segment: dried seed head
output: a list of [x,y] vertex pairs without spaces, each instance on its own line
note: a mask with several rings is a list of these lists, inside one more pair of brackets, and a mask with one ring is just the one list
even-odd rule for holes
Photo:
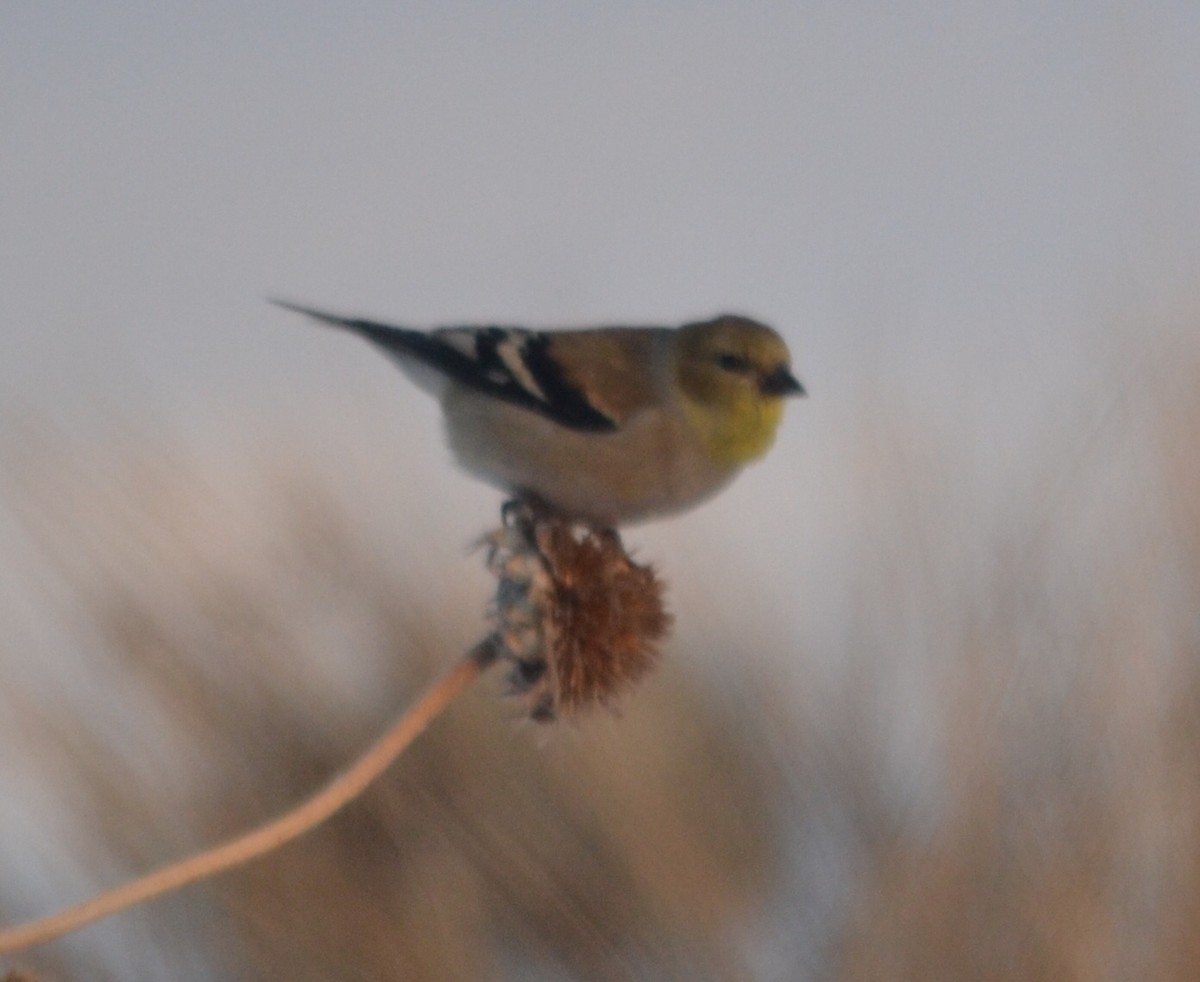
[[593,704],[609,706],[654,666],[671,621],[663,606],[664,585],[651,568],[634,563],[627,555],[616,532],[577,524],[523,501],[506,504],[503,526],[488,537],[488,568],[499,580],[490,615],[493,629],[492,642],[512,666],[509,680],[512,690],[526,700],[531,718],[545,722]]

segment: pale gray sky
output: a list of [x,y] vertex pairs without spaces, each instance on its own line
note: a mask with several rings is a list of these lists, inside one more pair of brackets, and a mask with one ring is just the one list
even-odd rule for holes
[[317,387],[360,387],[385,377],[332,339],[263,305],[268,293],[419,324],[478,318],[553,324],[621,319],[666,321],[733,307],[775,322],[794,344],[801,375],[819,396],[870,375],[951,377],[984,369],[1037,375],[1072,359],[1079,341],[1103,335],[1103,318],[1193,289],[1200,244],[1200,12],[1193,3],[1066,3],[570,4],[192,5],[7,3],[0,17],[0,406],[53,407],[87,416],[95,401],[179,410],[258,388],[308,399]]

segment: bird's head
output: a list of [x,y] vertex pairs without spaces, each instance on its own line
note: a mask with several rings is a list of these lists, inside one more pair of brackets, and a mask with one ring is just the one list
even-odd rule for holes
[[782,416],[784,397],[806,395],[803,386],[791,373],[789,350],[781,337],[770,327],[745,317],[724,314],[712,320],[685,325],[677,333],[674,370],[690,421],[700,431],[716,461],[735,468],[760,456],[769,449]]

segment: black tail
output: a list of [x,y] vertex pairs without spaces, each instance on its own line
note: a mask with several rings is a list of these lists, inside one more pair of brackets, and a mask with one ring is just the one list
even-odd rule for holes
[[428,359],[428,355],[422,352],[430,347],[430,339],[424,332],[389,325],[364,319],[342,317],[279,299],[268,298],[270,302],[285,309],[305,315],[315,320],[360,334],[392,354],[407,354]]
[[356,333],[375,344],[386,354],[401,364],[415,360],[430,366],[442,373],[472,383],[478,371],[472,359],[427,332],[394,326],[359,318],[349,318],[331,314],[283,300],[269,298],[270,302],[285,309],[302,314],[315,320]]

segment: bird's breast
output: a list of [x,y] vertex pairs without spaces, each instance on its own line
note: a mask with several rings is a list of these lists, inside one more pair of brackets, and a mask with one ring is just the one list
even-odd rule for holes
[[731,479],[737,469],[715,463],[696,439],[682,414],[652,409],[633,414],[616,432],[598,433],[568,429],[530,411],[483,397],[461,386],[449,386],[443,398],[448,443],[462,468],[509,493],[531,492],[568,516],[605,524],[625,524],[682,510],[715,493]]

